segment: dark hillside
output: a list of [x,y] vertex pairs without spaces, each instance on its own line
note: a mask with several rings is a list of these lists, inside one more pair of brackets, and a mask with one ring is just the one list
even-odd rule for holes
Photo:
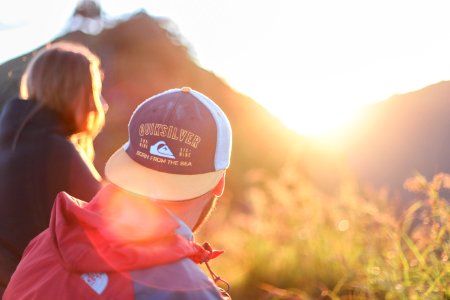
[[[114,27],[103,30],[99,35],[88,35],[78,31],[69,33],[57,39],[75,41],[86,45],[101,57],[105,75],[103,95],[111,107],[107,115],[106,127],[96,140],[96,164],[101,173],[108,157],[126,141],[128,120],[137,104],[157,93],[173,87],[189,86],[207,95],[219,104],[228,115],[233,128],[233,159],[228,178],[231,189],[237,192],[247,171],[254,168],[260,168],[271,171],[278,169],[286,160],[286,153],[292,153],[300,142],[300,137],[283,126],[280,121],[251,99],[231,89],[223,80],[212,73],[201,68],[195,63],[189,54],[188,49],[179,42],[162,26],[163,22],[144,13],[138,13],[129,19],[118,23]],[[17,94],[18,81],[31,54],[27,54],[0,65],[0,106],[9,98]],[[281,156],[279,149],[284,149]]]
[[387,100],[374,105],[367,109],[357,131],[355,130],[346,150],[352,167],[361,181],[372,184],[376,187],[387,187],[391,189],[397,194],[404,196],[409,195],[402,188],[403,180],[418,172],[431,179],[434,174],[441,172],[450,173],[450,82],[444,81],[410,93],[394,96]]
[[[228,178],[229,191],[239,194],[250,170],[259,169],[276,174],[281,167],[292,167],[325,191],[333,193],[337,191],[344,175],[354,174],[358,181],[376,188],[387,187],[393,190],[396,195],[411,197],[402,188],[403,181],[417,171],[429,177],[438,172],[450,172],[450,82],[442,82],[408,94],[394,96],[367,109],[361,121],[350,132],[347,138],[336,142],[336,147],[344,149],[343,156],[335,157],[315,146],[288,129],[277,119],[252,99],[234,90],[213,73],[198,66],[179,37],[165,29],[170,21],[152,17],[142,12],[120,21],[95,35],[86,34],[80,31],[70,32],[56,39],[75,41],[86,45],[101,57],[105,75],[103,94],[111,106],[107,116],[107,125],[96,141],[96,165],[101,173],[108,156],[125,141],[127,136],[127,122],[136,105],[156,93],[175,87],[189,86],[206,94],[218,103],[229,116],[234,131],[232,163]],[[20,77],[32,54],[29,53],[0,65],[0,108],[7,99],[17,94]]]

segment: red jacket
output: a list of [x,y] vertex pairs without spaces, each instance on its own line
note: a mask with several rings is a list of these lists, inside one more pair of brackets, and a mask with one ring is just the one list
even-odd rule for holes
[[[132,299],[152,297],[152,299],[221,299],[220,293],[215,285],[189,257],[196,257],[209,254],[189,239],[190,230],[186,230],[187,226],[161,207],[144,198],[127,197],[127,193],[110,185],[99,192],[89,204],[74,198],[63,192],[58,195],[51,214],[50,227],[34,239],[25,250],[24,255],[5,292],[4,299]],[[178,234],[184,231],[184,236]]]

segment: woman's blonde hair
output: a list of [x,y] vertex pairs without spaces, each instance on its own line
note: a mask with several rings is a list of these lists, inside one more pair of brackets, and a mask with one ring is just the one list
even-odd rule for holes
[[[44,106],[57,113],[72,135],[71,140],[92,162],[94,153],[93,146],[93,140],[103,127],[105,114],[101,93],[102,85],[102,75],[99,58],[87,48],[81,45],[67,42],[58,42],[48,45],[37,53],[29,63],[21,80],[20,91],[21,98],[25,100],[32,100],[38,102],[40,107]],[[84,129],[79,127],[76,122],[75,111],[81,107],[86,115],[86,125]]]

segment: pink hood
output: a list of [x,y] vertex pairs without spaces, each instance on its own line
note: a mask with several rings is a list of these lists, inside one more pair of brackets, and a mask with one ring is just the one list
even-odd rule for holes
[[190,257],[199,252],[199,246],[183,237],[176,234],[176,230],[180,225],[166,210],[147,199],[130,195],[126,192],[111,185],[101,190],[89,203],[78,200],[63,192],[58,195],[52,211],[50,223],[50,233],[52,242],[65,268],[76,272],[95,272],[124,271],[143,268],[172,262],[185,257]]

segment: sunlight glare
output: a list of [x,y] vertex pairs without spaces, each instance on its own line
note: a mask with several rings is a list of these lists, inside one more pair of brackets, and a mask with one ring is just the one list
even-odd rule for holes
[[[321,93],[318,90],[299,87],[297,90],[291,90],[277,89],[277,97],[267,101],[266,107],[276,116],[287,126],[298,133],[305,136],[312,137],[318,137],[331,134],[347,125],[352,119],[359,107],[356,103],[349,103],[342,94],[336,93],[331,89],[322,89]],[[263,98],[256,101],[264,102]]]
[[[348,125],[357,115],[358,111],[368,104],[386,100],[394,94],[410,92],[434,83],[450,79],[450,42],[447,29],[450,25],[450,20],[447,16],[450,5],[445,1],[421,2],[382,0],[368,3],[355,0],[315,2],[289,0],[276,5],[271,2],[253,0],[220,3],[202,0],[147,1],[143,0],[116,1],[98,0],[108,17],[124,14],[143,8],[151,15],[172,19],[189,48],[194,60],[201,66],[222,78],[234,89],[251,97],[290,128],[302,135],[313,137],[325,136]],[[7,3],[0,12],[0,38],[13,41],[3,48],[0,54],[0,62],[35,48],[50,40],[62,31],[78,0],[57,1],[53,0],[29,2],[19,0]],[[43,10],[50,7],[59,13],[44,18]],[[25,6],[30,9],[21,10]]]

